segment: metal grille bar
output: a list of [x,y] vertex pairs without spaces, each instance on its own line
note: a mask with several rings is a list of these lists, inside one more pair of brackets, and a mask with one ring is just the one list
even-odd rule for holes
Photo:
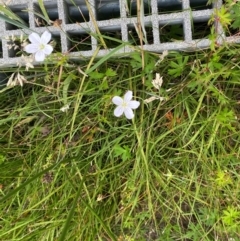
[[[71,50],[69,54],[70,58],[77,59],[93,56],[96,50],[101,44],[97,34],[98,32],[109,37],[104,39],[106,43],[106,48],[100,47],[97,56],[100,57],[107,54],[119,45],[121,41],[126,42],[130,41],[137,46],[139,45],[135,26],[137,25],[138,21],[136,14],[136,2],[132,1],[131,6],[127,5],[127,0],[102,0],[98,1],[92,0],[44,0],[44,4],[51,20],[61,19],[62,23],[59,28],[54,26],[42,27],[37,26],[35,12],[40,10],[37,0],[12,0],[8,6],[16,14],[27,22],[31,30],[41,34],[47,29],[52,33],[53,37],[57,39],[60,44],[60,52],[65,53]],[[209,30],[207,23],[215,7],[220,8],[223,0],[218,0],[214,6],[203,7],[207,4],[202,4],[201,10],[194,6],[198,3],[205,1],[203,0],[142,0],[144,5],[145,14],[143,20],[147,34],[148,42],[144,44],[143,48],[148,51],[159,52],[166,50],[194,50],[209,47],[210,42],[206,37],[197,35],[198,27],[204,25]],[[6,37],[19,36],[22,34],[30,34],[30,31],[25,29],[19,29],[1,20],[0,23],[0,48],[0,66],[15,66],[20,59],[20,57],[15,56],[13,52],[8,49]],[[219,36],[227,41],[234,42],[239,42],[239,39],[233,39],[224,35],[221,27],[218,23],[217,29]],[[183,33],[178,33],[177,39],[172,39],[167,36],[168,28],[175,28]],[[116,54],[128,53],[134,50],[128,45],[116,52]],[[81,43],[80,47],[75,47],[71,40]],[[111,38],[116,38],[120,40],[119,42],[112,41]],[[168,11],[174,8],[174,11]]]

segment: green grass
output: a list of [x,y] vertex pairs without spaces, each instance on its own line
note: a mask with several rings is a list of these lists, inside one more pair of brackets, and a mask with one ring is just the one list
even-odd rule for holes
[[[0,240],[49,241],[77,240],[128,241],[191,241],[240,240],[240,172],[240,123],[240,88],[239,45],[226,45],[218,46],[213,44],[209,50],[201,50],[193,53],[171,52],[160,62],[158,54],[143,52],[137,49],[128,56],[114,58],[114,52],[100,59],[93,58],[79,63],[60,56],[58,62],[51,56],[44,64],[27,71],[22,68],[0,70],[6,73],[18,71],[29,81],[22,86],[0,90]],[[123,96],[127,90],[133,90],[135,99],[141,102],[133,120],[128,120],[124,117],[116,118],[113,113],[115,107],[110,100],[116,95]],[[155,89],[151,83],[157,72],[163,77],[163,84],[160,90]],[[164,97],[163,101],[155,100],[147,104],[144,101],[153,95]],[[68,104],[70,108],[64,113],[60,109]],[[106,40],[113,41],[112,37],[102,37],[102,41]],[[126,44],[118,40],[120,49]]]
[[[125,58],[107,60],[85,77],[74,68],[65,67],[66,62],[59,66],[50,66],[46,69],[39,67],[29,75],[36,75],[37,82],[8,90],[0,94],[1,102],[1,163],[1,225],[0,240],[218,240],[239,239],[239,163],[239,66],[229,59],[238,59],[238,46],[223,47],[215,52],[222,58],[216,64],[213,59],[205,59],[213,53],[209,50],[189,54],[179,53],[170,53],[156,68],[157,55],[145,54],[146,68],[141,71],[140,53],[136,52]],[[116,94],[122,95],[128,89],[133,90],[136,97],[142,104],[135,112],[136,116],[133,121],[114,117],[111,99]],[[157,100],[145,105],[143,100],[149,97],[149,93],[158,94],[151,84],[155,72],[160,72],[164,81],[160,93],[167,98],[164,102]],[[59,110],[66,103],[70,103],[70,108],[65,114]],[[58,88],[57,79],[62,67],[61,82]],[[87,63],[80,66],[83,71],[90,67]],[[142,85],[141,76],[145,76],[146,83]],[[177,69],[174,62],[183,67]],[[186,58],[186,63],[180,62]]]

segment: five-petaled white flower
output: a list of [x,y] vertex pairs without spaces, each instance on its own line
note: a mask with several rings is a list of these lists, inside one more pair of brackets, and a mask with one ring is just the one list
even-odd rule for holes
[[45,31],[41,36],[41,38],[38,34],[34,33],[31,33],[28,37],[31,43],[31,44],[26,45],[24,50],[28,53],[35,54],[35,60],[39,62],[44,60],[46,55],[50,55],[53,50],[53,47],[47,43],[50,41],[51,37],[51,33],[50,33],[47,31]]
[[131,91],[127,91],[123,98],[122,98],[118,96],[113,97],[112,102],[117,106],[114,111],[114,115],[117,117],[119,117],[124,113],[127,119],[132,119],[134,116],[133,110],[131,109],[136,109],[139,107],[140,103],[139,101],[132,100],[132,96],[133,92]]

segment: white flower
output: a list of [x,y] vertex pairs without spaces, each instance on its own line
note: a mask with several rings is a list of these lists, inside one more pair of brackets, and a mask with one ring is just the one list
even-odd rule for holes
[[34,33],[30,34],[29,37],[28,37],[31,43],[26,46],[25,46],[24,50],[28,53],[35,54],[35,60],[39,62],[44,60],[46,55],[50,55],[53,50],[53,47],[47,43],[50,41],[51,37],[51,33],[50,33],[47,31],[45,31],[41,36],[41,38],[38,34]]
[[132,109],[136,109],[139,107],[140,103],[139,101],[132,100],[132,91],[127,91],[123,98],[122,98],[118,96],[113,97],[112,102],[117,106],[114,111],[114,115],[117,117],[119,117],[124,113],[127,119],[131,119],[134,117],[134,113],[133,113]]

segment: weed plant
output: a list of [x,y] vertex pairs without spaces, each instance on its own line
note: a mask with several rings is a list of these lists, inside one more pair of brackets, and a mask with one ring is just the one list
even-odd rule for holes
[[[27,71],[20,67],[20,73],[27,78],[28,83],[0,92],[0,215],[0,240],[22,240],[26,241],[41,240],[80,240],[143,241],[147,240],[172,241],[193,241],[240,240],[240,148],[240,123],[240,86],[239,45],[227,44],[218,45],[213,31],[211,31],[212,48],[193,52],[169,52],[167,56],[137,50],[128,56],[88,60],[79,62],[69,60],[66,56],[59,55],[58,62],[51,61],[51,55],[45,63]],[[114,107],[111,101],[112,97],[117,95],[121,96],[128,90],[132,90],[136,98],[142,105],[137,109],[133,120],[128,120],[124,117],[116,118],[113,114]],[[224,15],[226,26],[235,23],[234,28],[240,27],[232,17],[223,9],[218,16],[221,22]],[[151,82],[159,72],[164,82],[158,90]],[[145,101],[151,97],[157,97],[151,101]],[[141,63],[144,56],[144,67]]]

